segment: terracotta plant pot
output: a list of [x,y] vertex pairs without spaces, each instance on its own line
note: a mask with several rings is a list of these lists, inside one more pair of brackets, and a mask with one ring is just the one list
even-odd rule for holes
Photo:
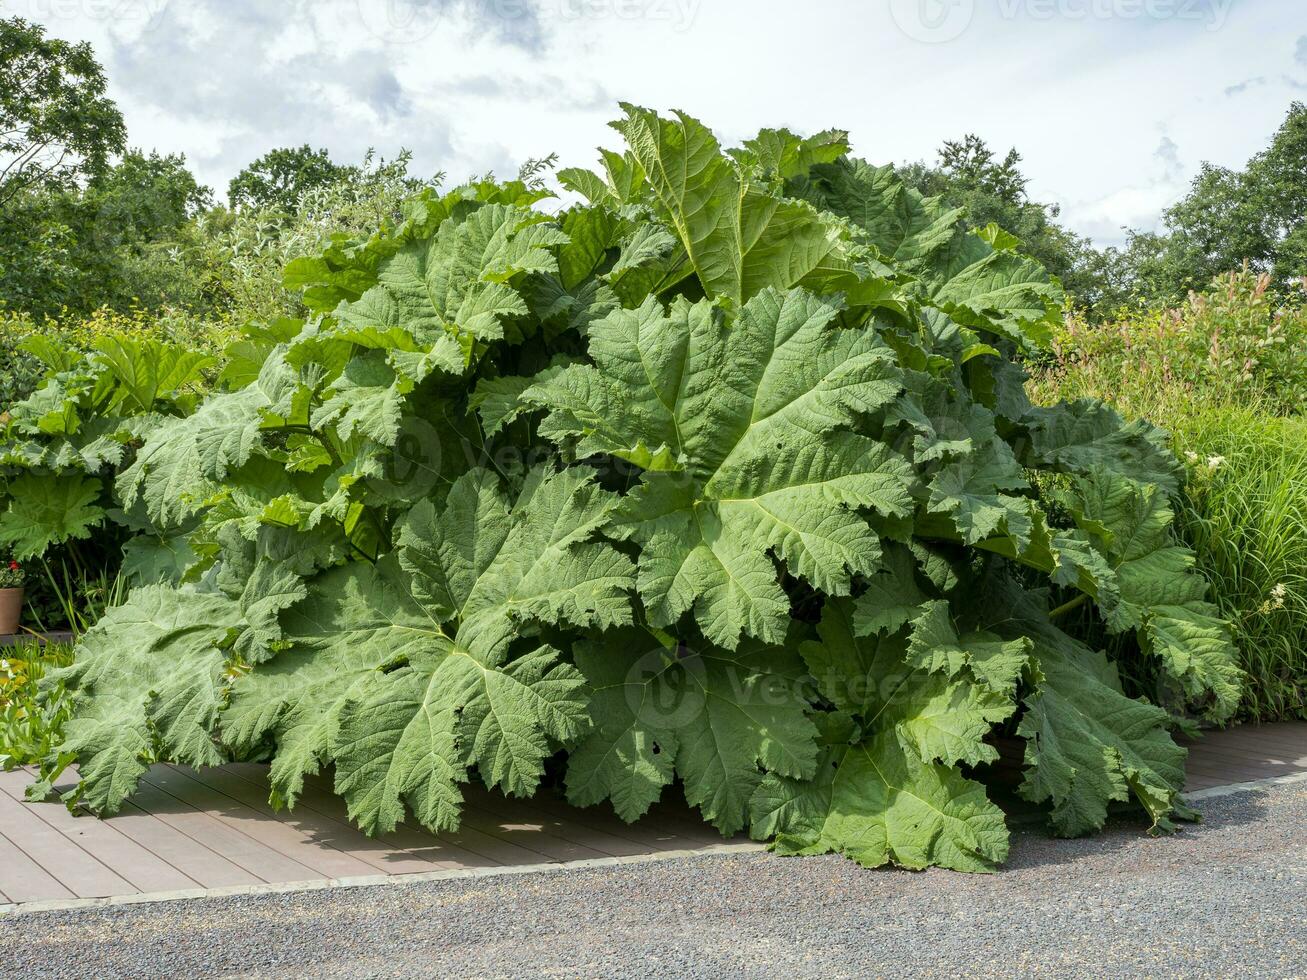
[[11,635],[18,632],[23,605],[24,593],[24,587],[0,589],[0,635]]

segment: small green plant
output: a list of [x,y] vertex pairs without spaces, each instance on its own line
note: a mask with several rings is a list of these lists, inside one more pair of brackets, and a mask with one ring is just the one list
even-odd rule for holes
[[0,651],[0,763],[7,771],[20,766],[35,764],[48,757],[61,738],[64,725],[72,714],[72,703],[60,682],[54,681],[41,691],[41,682],[50,672],[66,667],[73,662],[73,647],[51,643],[44,646],[33,640],[21,642]]
[[47,622],[37,617],[37,627],[43,630],[54,629],[56,624],[63,624],[79,635],[89,629],[108,609],[124,600],[129,590],[129,578],[120,570],[85,568],[59,559],[57,566],[43,557],[44,583],[54,604],[54,612],[51,621]]
[[27,578],[25,571],[18,561],[12,559],[0,566],[0,589],[10,589],[24,586]]

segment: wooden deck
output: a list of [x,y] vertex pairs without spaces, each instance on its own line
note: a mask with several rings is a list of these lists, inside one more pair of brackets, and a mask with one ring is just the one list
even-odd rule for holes
[[[28,804],[21,801],[31,773],[0,773],[0,905],[268,885],[323,882],[487,867],[531,865],[722,848],[723,840],[686,808],[663,804],[637,825],[627,826],[604,808],[574,809],[552,795],[519,802],[470,787],[463,826],[457,833],[434,836],[407,825],[377,839],[367,838],[350,825],[343,804],[322,780],[311,780],[296,810],[277,813],[269,805],[265,767],[238,764],[199,772],[182,767],[155,765],[123,812],[108,820],[72,816],[59,802]],[[1190,749],[1190,790],[1307,772],[1307,722],[1235,729],[1210,735]]]

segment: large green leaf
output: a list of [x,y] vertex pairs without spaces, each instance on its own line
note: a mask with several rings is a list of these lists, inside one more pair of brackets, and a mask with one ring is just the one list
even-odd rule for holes
[[83,705],[67,726],[54,756],[76,758],[81,779],[69,797],[99,813],[116,813],[153,760],[159,757],[198,766],[219,764],[224,759],[211,735],[222,702],[224,654],[219,650],[239,621],[239,605],[223,593],[203,593],[157,585],[133,590],[126,603],[110,610],[77,644],[73,666],[51,676],[64,681]]
[[[351,815],[370,833],[392,829],[410,805],[420,822],[436,830],[457,826],[461,796],[458,786],[474,763],[486,783],[519,794],[532,792],[555,745],[574,741],[587,727],[581,676],[548,646],[530,638],[533,622],[608,627],[631,621],[627,591],[635,578],[630,560],[591,537],[615,503],[578,468],[558,475],[536,470],[512,507],[491,474],[477,469],[458,479],[439,513],[429,502],[416,506],[400,530],[398,554],[374,567],[356,564],[328,573],[313,585],[309,598],[283,616],[291,649],[237,683],[226,727],[230,741],[245,748],[268,736],[280,746],[274,765],[274,790],[293,802],[304,774],[330,758],[336,764],[336,786],[349,803]],[[518,654],[509,648],[519,637],[527,641],[528,652]]]
[[51,547],[75,539],[86,539],[105,517],[105,511],[99,504],[102,489],[100,481],[73,475],[61,476],[40,476],[26,472],[8,483],[6,490],[10,502],[0,518],[0,540],[19,561],[41,556]]
[[1218,721],[1230,717],[1237,707],[1242,693],[1243,676],[1228,624],[1223,621],[1217,608],[1207,600],[1208,582],[1195,567],[1195,555],[1175,539],[1171,529],[1174,517],[1164,492],[1155,486],[1140,484],[1115,471],[1094,466],[1086,477],[1077,479],[1070,502],[1074,518],[1115,571],[1121,601],[1107,616],[1114,629],[1136,629],[1144,646],[1192,700],[1212,699],[1209,714]]
[[1188,818],[1193,815],[1178,799],[1184,782],[1185,750],[1176,745],[1167,732],[1169,714],[1157,707],[1125,696],[1114,667],[1101,652],[1094,651],[1051,624],[1037,597],[1008,581],[982,597],[996,633],[1030,642],[1039,683],[1028,697],[1018,733],[1026,739],[1026,774],[1020,792],[1034,802],[1051,801],[1053,826],[1063,835],[1074,836],[1102,828],[1111,802],[1136,798],[1158,827],[1168,828],[1172,817]]
[[875,168],[856,160],[843,160],[814,168],[811,181],[800,181],[797,191],[821,207],[848,219],[864,231],[880,252],[920,281],[911,291],[918,299],[943,311],[960,324],[992,332],[1032,347],[1046,344],[1060,311],[1063,291],[1038,263],[998,244],[1010,246],[1012,242],[961,230],[958,223],[964,214],[903,185],[890,166]]
[[1016,709],[1015,676],[1008,684],[1008,671],[1018,673],[1027,663],[1021,642],[1004,646],[997,637],[969,636],[965,655],[959,652],[959,639],[949,631],[943,636],[926,636],[920,624],[914,631],[911,648],[900,635],[856,637],[852,602],[844,598],[828,602],[818,629],[819,639],[803,643],[801,651],[822,695],[836,708],[854,717],[864,732],[893,733],[904,747],[925,762],[977,764],[997,758],[997,751],[985,741],[993,726],[1011,716]]
[[113,335],[97,337],[95,344],[98,361],[106,367],[117,385],[113,398],[124,414],[148,413],[155,410],[157,402],[164,398],[175,397],[186,388],[200,385],[204,370],[215,364],[215,358],[204,353],[150,339],[139,339]]
[[935,198],[925,198],[902,182],[892,164],[877,168],[857,159],[845,159],[814,168],[811,181],[799,181],[798,191],[820,206],[848,219],[861,228],[884,257],[902,264],[908,271],[924,269],[929,256],[949,244],[964,213],[962,209],[950,209]]
[[848,243],[841,225],[802,200],[784,198],[762,182],[752,181],[731,158],[727,157],[708,127],[682,112],[667,120],[649,110],[623,103],[626,118],[612,124],[621,132],[646,178],[664,220],[673,228],[708,296],[723,297],[737,307],[766,288],[787,288],[822,270],[831,272],[850,268]]
[[1032,408],[1022,421],[1030,434],[1031,460],[1060,471],[1086,475],[1097,469],[1106,469],[1139,482],[1156,485],[1171,493],[1178,489],[1182,469],[1169,447],[1165,433],[1143,420],[1124,421],[1116,411],[1101,402],[1082,400],[1050,407]]
[[266,417],[272,413],[289,414],[296,387],[294,374],[279,353],[266,362],[257,382],[236,392],[210,395],[191,416],[171,419],[151,431],[133,463],[119,475],[115,488],[128,509],[141,502],[152,521],[161,529],[175,528],[200,510],[231,471],[245,464],[262,444],[261,431]]
[[871,573],[879,567],[880,540],[856,509],[869,507],[887,514],[906,514],[912,477],[907,463],[878,441],[849,431],[857,418],[891,401],[900,387],[892,357],[873,331],[840,330],[831,325],[839,307],[802,291],[765,291],[749,302],[734,323],[725,323],[712,304],[676,302],[666,314],[653,298],[634,311],[618,311],[591,327],[590,349],[597,366],[574,366],[524,393],[524,398],[551,411],[540,432],[560,442],[575,441],[577,455],[604,453],[635,463],[646,471],[617,516],[615,529],[641,545],[639,588],[654,626],[671,626],[691,607],[704,633],[716,644],[733,649],[742,633],[778,644],[785,636],[789,607],[768,552],[774,550],[792,573],[831,593],[848,593],[852,572]]
[[568,800],[582,807],[610,799],[618,815],[630,822],[643,815],[677,775],[684,781],[687,800],[726,836],[744,827],[750,798],[767,770],[798,778],[810,778],[816,769],[816,729],[806,716],[808,690],[801,662],[790,647],[771,647],[748,641],[734,652],[709,647],[702,650],[679,648],[665,635],[632,629],[606,633],[601,640],[578,645],[573,654],[589,685],[593,732],[570,753],[567,777]]
[[752,833],[758,839],[775,836],[773,849],[783,854],[804,855],[839,852],[869,868],[892,864],[915,870],[935,865],[968,872],[990,872],[1008,856],[1008,836],[1001,811],[986,799],[984,788],[943,764],[922,762],[913,751],[905,749],[893,733],[886,732],[864,743],[827,748],[818,764],[816,778],[808,783],[774,775],[766,777],[751,801]]
[[378,271],[378,285],[354,302],[343,307],[338,314],[351,334],[368,333],[390,337],[389,346],[421,350],[448,348],[450,335],[465,334],[483,341],[504,338],[504,321],[529,312],[521,296],[509,283],[517,274],[532,271],[557,272],[558,266],[550,247],[568,242],[567,236],[536,211],[492,203],[475,210],[459,220],[446,220],[429,240],[414,242],[383,262]]

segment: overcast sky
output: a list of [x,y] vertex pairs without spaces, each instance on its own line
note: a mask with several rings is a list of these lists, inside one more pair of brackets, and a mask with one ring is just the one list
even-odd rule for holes
[[444,170],[456,179],[490,170],[511,175],[524,158],[559,152],[563,165],[591,165],[595,146],[617,140],[606,127],[618,100],[688,111],[734,142],[767,125],[811,132],[834,126],[849,129],[857,153],[879,163],[932,157],[941,140],[976,131],[1000,151],[1015,145],[1023,155],[1035,199],[1060,203],[1067,223],[1104,245],[1121,240],[1120,227],[1154,228],[1160,210],[1180,196],[1202,160],[1237,166],[1265,145],[1294,99],[1307,100],[1307,4],[1300,0],[576,0],[0,0],[0,11],[43,23],[54,36],[92,41],[136,146],[184,153],[202,179],[220,191],[243,165],[272,147],[308,143],[327,147],[339,162],[356,162],[370,145],[385,155],[408,146],[420,174]]

